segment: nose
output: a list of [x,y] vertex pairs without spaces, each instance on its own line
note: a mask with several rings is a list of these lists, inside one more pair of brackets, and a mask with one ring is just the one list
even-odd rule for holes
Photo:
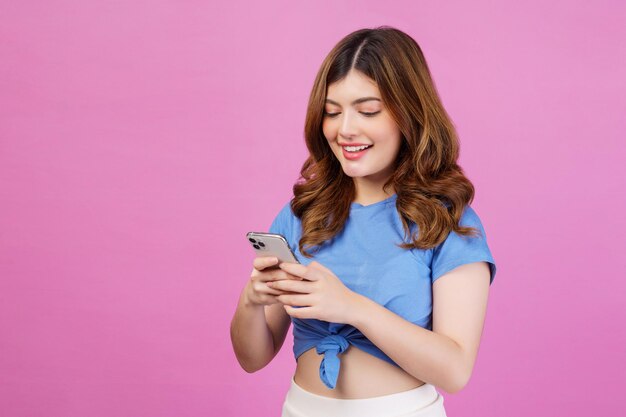
[[357,126],[356,117],[353,116],[351,111],[346,111],[342,113],[342,117],[339,131],[339,135],[344,138],[350,138],[357,135]]

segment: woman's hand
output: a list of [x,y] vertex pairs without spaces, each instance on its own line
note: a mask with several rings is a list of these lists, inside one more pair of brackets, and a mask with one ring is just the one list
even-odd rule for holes
[[337,323],[351,323],[354,312],[360,295],[347,288],[333,272],[318,262],[314,261],[307,266],[301,264],[284,262],[279,264],[279,268],[288,274],[289,279],[266,283],[271,288],[291,293],[276,296],[277,301],[283,303],[286,311],[291,317],[317,319]]
[[252,304],[257,305],[269,305],[281,302],[275,297],[285,292],[279,290],[273,289],[267,283],[278,280],[289,280],[289,274],[275,267],[279,260],[275,257],[258,257],[253,260],[253,268],[248,282],[244,290],[246,299]]

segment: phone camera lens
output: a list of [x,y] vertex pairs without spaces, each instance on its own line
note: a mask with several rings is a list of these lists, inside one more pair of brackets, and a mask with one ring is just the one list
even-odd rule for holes
[[263,242],[259,241],[258,244],[259,245],[262,247],[265,247],[265,244]]
[[255,249],[259,249],[261,248],[257,245],[255,244],[253,245]]
[[249,238],[249,241],[252,243],[256,243],[256,240],[252,238]]

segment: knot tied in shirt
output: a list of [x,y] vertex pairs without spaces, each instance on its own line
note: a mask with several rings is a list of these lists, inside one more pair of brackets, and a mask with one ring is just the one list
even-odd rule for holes
[[318,354],[325,354],[320,364],[320,378],[328,388],[333,389],[335,388],[338,377],[340,366],[340,360],[337,356],[349,348],[349,343],[345,337],[337,334],[332,334],[325,337],[317,344],[316,349]]

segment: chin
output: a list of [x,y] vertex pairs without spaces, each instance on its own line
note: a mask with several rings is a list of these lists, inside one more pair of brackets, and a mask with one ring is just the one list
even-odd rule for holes
[[372,174],[365,172],[354,172],[354,170],[345,170],[344,168],[343,173],[352,178],[359,177],[365,177]]

